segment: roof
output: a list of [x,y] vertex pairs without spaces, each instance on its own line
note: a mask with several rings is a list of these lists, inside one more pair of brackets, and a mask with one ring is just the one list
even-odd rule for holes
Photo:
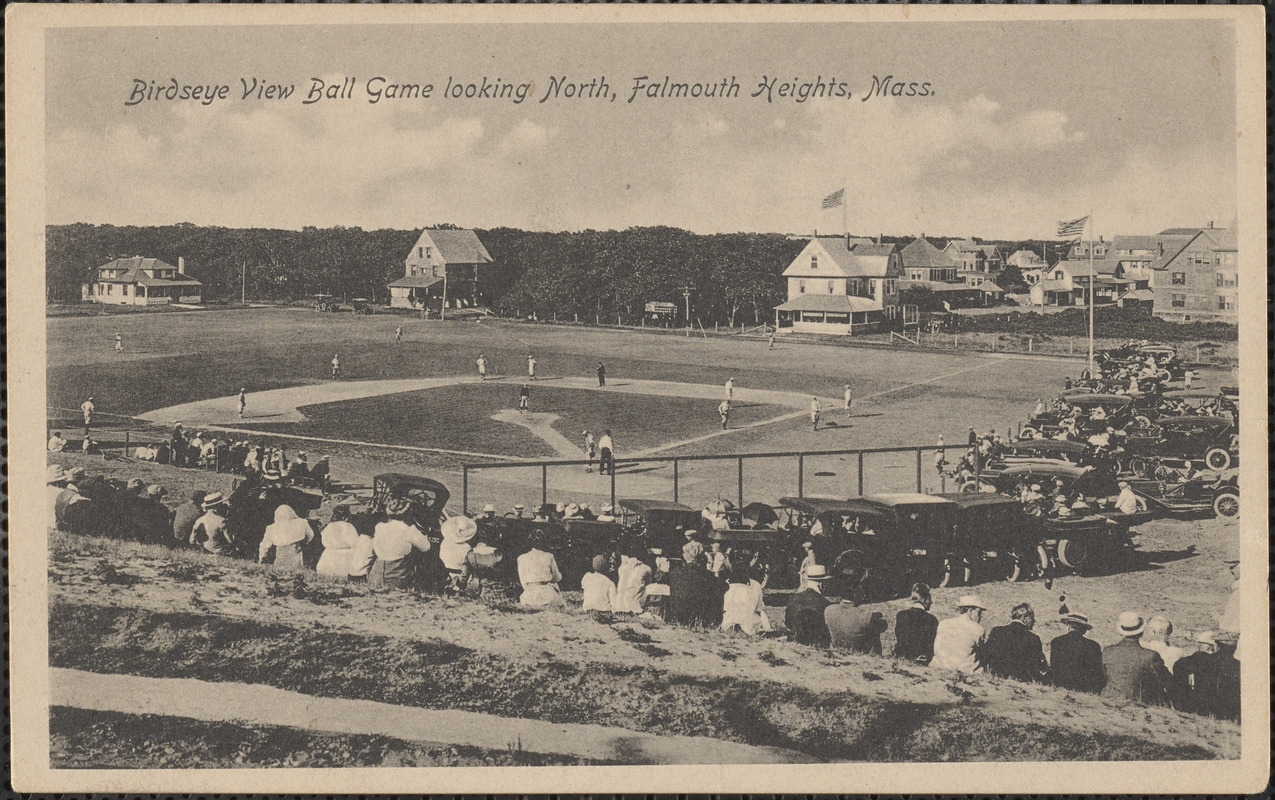
[[816,244],[829,256],[843,277],[886,277],[888,273],[889,257],[897,248],[892,244],[876,244],[872,239],[839,236],[835,237],[820,236],[811,239],[807,246],[785,270],[784,275],[804,275],[812,272],[805,267],[809,264],[808,251],[811,245]]
[[976,291],[978,287],[971,286],[963,282],[957,283],[951,283],[939,281],[931,281],[904,279],[900,281],[901,288],[908,288],[921,287],[926,288],[935,293],[965,293]]
[[958,251],[967,252],[986,252],[983,248],[984,246],[979,244],[970,238],[966,240],[954,240],[948,243],[948,247],[955,247]]
[[896,505],[923,504],[950,504],[949,500],[933,495],[914,493],[900,492],[896,493],[877,493],[865,495],[863,499],[876,503],[892,506]]
[[1120,300],[1128,299],[1140,301],[1154,301],[1154,291],[1150,289],[1135,289],[1126,292],[1119,297]]
[[[98,282],[111,283],[124,283],[145,286],[202,286],[202,283],[188,276],[178,272],[175,266],[156,258],[144,258],[139,256],[125,259],[117,259],[98,267],[99,274],[102,269],[122,269],[127,271],[123,276],[116,278],[99,278]],[[148,270],[172,270],[176,276],[172,279],[152,278],[141,273]]]
[[933,244],[923,237],[919,237],[901,250],[902,261],[904,267],[933,268],[956,268],[957,264]]
[[1025,258],[1034,261],[1039,261],[1043,263],[1041,256],[1033,251],[1026,249],[1021,249],[1016,251],[1010,256],[1010,260]]
[[1005,290],[995,283],[991,281],[985,281],[976,287],[986,293],[991,294],[1004,294]]
[[879,311],[884,309],[875,301],[867,298],[845,295],[812,293],[800,295],[776,307],[775,310],[784,311],[806,311],[840,313]]
[[999,246],[992,244],[984,244],[978,246],[984,254],[990,257],[993,256],[1000,256],[1001,252]]
[[428,234],[431,240],[446,263],[491,263],[493,259],[472,229],[425,229],[421,235]]
[[[1090,270],[1090,262],[1087,257],[1082,259],[1068,259],[1057,262],[1052,268],[1066,268],[1071,275],[1079,277],[1087,277]],[[1095,258],[1092,263],[1093,272],[1097,275],[1113,275],[1119,265],[1118,261],[1113,258]]]
[[803,513],[818,515],[831,511],[842,513],[851,513],[857,508],[849,500],[827,497],[782,497],[779,501],[780,506],[790,508]]
[[443,278],[431,276],[405,276],[387,285],[392,288],[426,288],[435,284],[442,282]]
[[651,499],[621,499],[617,502],[620,507],[628,509],[638,513],[645,513],[651,511],[675,511],[700,513],[691,507],[678,503],[663,500]]

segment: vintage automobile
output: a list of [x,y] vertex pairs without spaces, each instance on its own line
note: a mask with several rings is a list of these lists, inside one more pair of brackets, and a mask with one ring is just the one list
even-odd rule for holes
[[644,549],[661,548],[672,558],[680,558],[681,551],[686,542],[685,530],[702,530],[708,526],[700,511],[683,504],[662,500],[625,498],[618,500],[619,523],[640,542]]
[[1047,459],[1026,459],[1009,463],[999,470],[990,466],[973,479],[961,486],[961,492],[968,493],[978,492],[1012,494],[1019,483],[1027,485],[1040,484],[1043,491],[1053,491],[1058,481],[1062,481],[1062,489],[1069,493],[1075,491],[1085,497],[1087,501],[1114,497],[1119,491],[1115,477],[1110,469],[1094,466],[1085,466]]
[[996,467],[999,461],[1002,464],[1021,459],[1047,459],[1064,461],[1075,464],[1082,464],[1093,458],[1093,447],[1087,443],[1062,440],[1031,438],[1007,442],[1000,447],[998,453],[989,460],[989,466]]
[[480,518],[476,520],[479,528],[475,538],[498,549],[504,556],[500,566],[505,581],[517,582],[517,558],[532,548],[530,542],[533,532],[543,532],[547,550],[555,556],[562,577],[561,588],[570,590],[579,589],[581,579],[590,569],[593,558],[598,555],[606,555],[614,568],[619,554],[629,540],[628,534],[619,523],[580,519],[567,519],[546,521],[515,517]]
[[953,504],[953,563],[959,574],[947,575],[949,582],[958,578],[966,584],[979,582],[983,579],[1017,581],[1029,577],[1037,560],[1040,524],[1024,512],[1021,503],[1012,498],[994,494],[949,493],[937,495]]
[[1167,476],[1163,479],[1130,479],[1130,488],[1146,502],[1149,510],[1171,516],[1190,516],[1209,513],[1221,517],[1236,517],[1239,512],[1239,491],[1237,477],[1232,471],[1229,475],[1219,475],[1215,473],[1202,473],[1188,480]]
[[440,523],[448,516],[444,509],[451,493],[438,481],[421,476],[399,473],[384,473],[374,477],[370,509],[373,514],[383,515],[389,500],[393,498],[405,499],[411,504],[410,521],[432,540],[438,540]]
[[1130,467],[1135,473],[1148,474],[1145,467],[1138,464],[1149,459],[1174,458],[1203,461],[1211,470],[1224,471],[1238,465],[1238,426],[1232,418],[1200,415],[1160,418],[1148,431],[1128,436],[1123,445]]
[[[1123,428],[1135,420],[1137,415],[1133,406],[1135,398],[1129,395],[1099,394],[1077,394],[1069,397],[1067,402],[1080,409],[1081,420],[1078,426],[1081,432],[1085,434],[1101,432],[1109,425],[1117,429]],[[1038,438],[1044,436],[1051,436],[1060,430],[1060,423],[1065,415],[1058,410],[1050,410],[1040,415],[1035,415],[1021,428],[1020,436],[1024,438]],[[1096,408],[1102,408],[1102,418],[1095,419],[1094,414]]]

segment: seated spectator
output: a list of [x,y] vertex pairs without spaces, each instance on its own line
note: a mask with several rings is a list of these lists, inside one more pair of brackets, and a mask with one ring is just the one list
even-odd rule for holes
[[535,530],[530,538],[531,549],[519,557],[517,563],[519,580],[523,590],[520,601],[523,605],[537,608],[566,606],[559,588],[561,576],[555,557],[547,551],[545,534],[540,530]]
[[910,606],[900,611],[896,616],[894,657],[921,664],[929,664],[934,654],[934,643],[938,621],[929,611],[932,603],[930,587],[923,583],[915,583],[911,589]]
[[496,519],[496,509],[494,504],[488,503],[483,506],[479,519],[484,520]]
[[1172,673],[1177,660],[1185,655],[1184,649],[1169,644],[1167,640],[1173,631],[1172,622],[1162,616],[1153,616],[1147,622],[1141,641],[1141,646],[1154,651],[1160,655],[1167,670]]
[[310,479],[310,470],[306,454],[303,452],[299,452],[297,458],[292,461],[287,468],[286,477],[293,481]]
[[1215,689],[1215,677],[1212,673],[1215,661],[1212,656],[1217,650],[1215,631],[1201,631],[1196,635],[1197,651],[1178,659],[1171,671],[1174,678],[1173,701],[1176,708],[1205,716],[1210,714],[1212,698],[1207,694]]
[[84,455],[94,455],[102,453],[98,442],[94,440],[86,433],[83,439],[81,447],[81,453]]
[[593,558],[591,569],[587,574],[582,577],[581,583],[583,595],[582,610],[609,612],[617,609],[616,584],[606,574],[609,559],[604,555],[598,555]]
[[418,528],[406,521],[411,513],[411,503],[402,498],[393,498],[388,501],[385,510],[389,520],[376,524],[373,537],[373,549],[376,557],[368,576],[368,584],[378,587],[410,588],[415,585],[420,571],[414,554],[429,552],[431,545],[429,540]]
[[150,485],[144,490],[144,494],[134,510],[134,522],[139,540],[148,543],[170,545],[170,533],[172,529],[173,512],[162,502],[168,491],[157,485]]
[[669,621],[688,626],[701,627],[716,627],[721,624],[723,611],[722,601],[723,587],[707,570],[702,546],[697,542],[688,542],[683,549],[685,563],[669,573],[669,595],[667,603]]
[[1053,685],[1075,691],[1097,693],[1101,691],[1105,683],[1102,648],[1097,642],[1084,636],[1092,628],[1085,614],[1071,612],[1062,617],[1060,621],[1070,628],[1069,632],[1054,638],[1050,643],[1050,678]]
[[882,654],[881,634],[887,630],[888,624],[880,612],[866,609],[860,605],[862,595],[858,581],[846,580],[841,583],[842,598],[839,602],[828,606],[824,612],[825,623],[830,635],[830,646],[834,649],[860,653]]
[[639,559],[631,552],[621,553],[621,562],[617,574],[617,592],[613,607],[615,612],[638,614],[642,613],[647,587],[651,582],[653,574],[651,567]]
[[330,462],[328,456],[321,456],[309,470],[309,478],[322,490],[326,493],[330,487]]
[[667,601],[669,593],[668,578],[672,568],[670,559],[666,556],[661,548],[651,548],[650,555],[653,559],[651,582],[646,586],[643,601],[643,612],[655,618],[667,620]]
[[1132,490],[1129,483],[1123,480],[1118,482],[1119,493],[1115,502],[1115,507],[1118,512],[1125,514],[1133,514],[1147,509],[1145,500],[1135,494]]
[[828,647],[830,642],[830,636],[823,613],[830,603],[823,595],[823,585],[830,577],[823,566],[816,564],[808,569],[806,576],[807,583],[806,588],[793,594],[788,603],[785,614],[785,623],[789,631],[789,636],[792,641],[816,647]]
[[1041,639],[1031,631],[1035,623],[1034,612],[1030,604],[1020,603],[1011,610],[1011,623],[996,627],[989,632],[984,647],[985,661],[988,672],[994,675],[1011,678],[1025,682],[1040,682],[1048,672],[1048,666],[1043,653]]
[[710,550],[708,554],[708,566],[709,570],[714,576],[720,580],[725,580],[731,570],[731,562],[720,541],[715,540],[710,542]]
[[581,507],[576,503],[572,502],[565,505],[563,509],[562,516],[562,520],[573,519],[582,519]]
[[1168,700],[1167,691],[1170,677],[1159,654],[1141,646],[1140,640],[1145,628],[1145,623],[1141,615],[1133,611],[1125,611],[1118,617],[1117,628],[1123,639],[1119,642],[1103,649],[1103,662],[1106,682],[1101,695],[1113,699],[1147,705],[1164,705]]
[[68,444],[68,440],[62,437],[60,431],[54,431],[48,441],[47,448],[49,452],[63,452]]
[[193,526],[189,544],[200,546],[210,553],[228,555],[233,554],[235,546],[225,519],[227,504],[222,492],[213,492],[205,496],[202,505],[204,513]]
[[303,549],[314,537],[313,529],[308,519],[300,518],[290,506],[285,504],[276,507],[273,524],[267,526],[259,548],[258,562],[263,564],[267,554],[273,548],[275,552],[273,563],[276,569],[298,570],[304,568]]
[[764,607],[762,585],[751,577],[746,567],[731,571],[726,591],[723,597],[723,614],[721,629],[728,632],[737,629],[748,635],[755,635],[761,632],[770,632],[772,628]]
[[469,543],[477,534],[477,523],[472,519],[463,516],[449,517],[442,523],[441,530],[442,541],[439,546],[439,557],[447,573],[448,582],[446,590],[452,593],[459,593],[463,588],[467,580],[467,571],[466,560],[472,547]]
[[600,512],[597,517],[597,521],[602,522],[615,522],[616,519],[613,513],[614,510],[612,505],[608,503],[601,505]]
[[1209,676],[1213,683],[1205,693],[1206,702],[1209,715],[1220,719],[1231,720],[1237,723],[1241,721],[1241,686],[1240,663],[1236,656],[1239,634],[1233,631],[1223,631],[1214,634],[1218,649],[1211,655],[1212,661]]
[[316,573],[345,578],[353,582],[365,581],[374,559],[372,537],[361,535],[350,521],[350,506],[341,504],[333,509],[331,520],[320,535],[323,548],[322,554],[316,566]]
[[983,613],[987,610],[978,595],[963,595],[957,601],[958,615],[941,621],[937,626],[934,644],[934,657],[931,662],[932,666],[966,672],[982,672],[984,668],[983,648],[987,634],[981,623]]
[[466,586],[466,592],[472,596],[478,596],[489,601],[511,601],[517,599],[499,571],[499,566],[503,560],[503,554],[480,539],[475,544],[466,558],[466,569],[469,577]]

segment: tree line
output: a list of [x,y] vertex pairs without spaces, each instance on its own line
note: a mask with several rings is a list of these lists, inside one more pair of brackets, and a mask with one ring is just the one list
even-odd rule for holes
[[[787,299],[782,273],[807,242],[777,234],[736,233],[704,235],[670,227],[640,227],[617,231],[541,232],[502,227],[475,231],[495,262],[480,272],[480,293],[487,304],[502,315],[593,319],[638,318],[649,301],[672,302],[685,309],[685,291],[690,291],[691,316],[705,324],[758,324],[773,317],[773,307]],[[249,300],[294,301],[319,293],[389,302],[388,283],[404,275],[404,260],[420,230],[305,227],[301,230],[223,228],[189,224],[143,227],[77,224],[48,226],[46,240],[46,283],[49,302],[75,302],[81,298],[81,285],[95,280],[96,268],[116,258],[138,256],[158,258],[175,266],[183,257],[185,273],[204,283],[205,301],[238,301],[242,292]],[[457,227],[442,223],[433,228]]]

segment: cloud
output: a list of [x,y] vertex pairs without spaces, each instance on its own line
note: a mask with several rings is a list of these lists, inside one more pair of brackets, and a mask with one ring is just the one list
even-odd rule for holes
[[544,150],[551,138],[557,134],[556,128],[552,129],[537,124],[529,120],[522,120],[507,133],[500,143],[499,148],[502,152],[518,154]]

